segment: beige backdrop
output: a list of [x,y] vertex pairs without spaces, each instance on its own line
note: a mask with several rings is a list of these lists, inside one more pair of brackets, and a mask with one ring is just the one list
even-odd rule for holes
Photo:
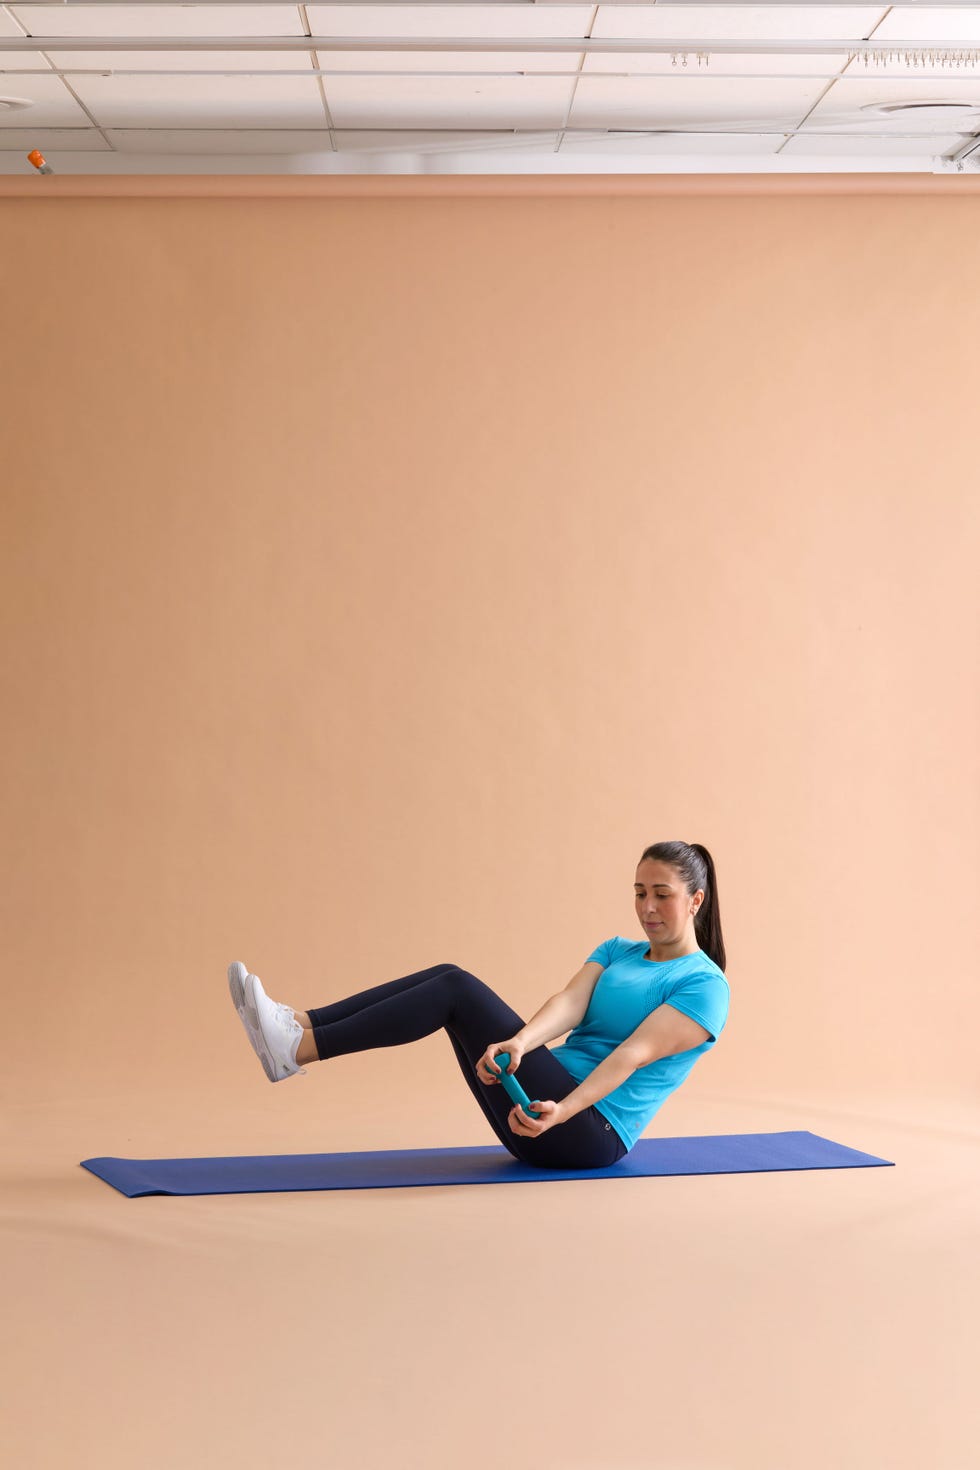
[[[970,1469],[980,1426],[967,1358],[975,1343],[977,1190],[978,566],[976,247],[980,196],[574,194],[489,196],[127,197],[116,180],[105,197],[8,197],[0,201],[4,305],[5,1027],[7,1374],[17,1466],[414,1466],[452,1470],[492,1456],[542,1470]],[[473,970],[527,1018],[611,934],[642,938],[631,902],[635,865],[647,843],[676,837],[706,843],[716,859],[732,1001],[727,1031],[649,1126],[646,1136],[806,1129],[896,1161],[896,1169],[128,1201],[77,1165],[89,1155],[177,1156],[495,1143],[444,1038],[339,1059],[270,1089],[230,1004],[224,969],[242,958],[275,998],[306,1008],[444,959]]]

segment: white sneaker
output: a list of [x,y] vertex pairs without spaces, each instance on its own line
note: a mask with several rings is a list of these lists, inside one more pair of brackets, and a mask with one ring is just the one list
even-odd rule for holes
[[258,1019],[253,1007],[246,1007],[245,982],[248,974],[247,967],[241,962],[233,962],[228,968],[227,975],[231,996],[244,1026],[251,1045],[260,1054]]
[[258,977],[248,972],[242,962],[233,962],[228,969],[228,979],[230,992],[251,1044],[261,1062],[269,1080],[275,1082],[305,1071],[296,1061],[296,1054],[304,1033],[290,1007],[272,1001],[265,993]]

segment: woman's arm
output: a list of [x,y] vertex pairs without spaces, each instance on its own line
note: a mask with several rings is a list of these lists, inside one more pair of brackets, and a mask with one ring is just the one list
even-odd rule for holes
[[609,1054],[580,1084],[559,1103],[563,1121],[588,1108],[614,1090],[639,1068],[640,1063],[637,1053],[624,1042]]
[[566,990],[552,996],[516,1035],[524,1041],[526,1050],[530,1051],[571,1030],[583,1019],[577,998]]

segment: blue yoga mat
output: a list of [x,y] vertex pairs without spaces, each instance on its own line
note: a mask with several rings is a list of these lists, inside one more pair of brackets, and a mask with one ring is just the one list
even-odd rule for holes
[[262,1156],[155,1159],[89,1158],[80,1164],[130,1198],[156,1194],[187,1195],[531,1182],[552,1180],[622,1178],[882,1166],[893,1166],[893,1162],[850,1148],[806,1131],[640,1139],[624,1159],[610,1167],[589,1170],[540,1169],[516,1160],[501,1146],[487,1146]]

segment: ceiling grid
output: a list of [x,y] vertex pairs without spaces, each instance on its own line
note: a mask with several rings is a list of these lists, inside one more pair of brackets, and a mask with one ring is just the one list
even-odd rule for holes
[[39,156],[55,173],[638,173],[980,173],[980,3],[919,1],[902,6],[764,0],[752,5],[722,0],[621,0],[616,4],[567,4],[560,0],[450,0],[348,0],[298,5],[289,0],[213,0],[167,5],[155,0],[16,0],[0,8],[0,173],[33,174]]

